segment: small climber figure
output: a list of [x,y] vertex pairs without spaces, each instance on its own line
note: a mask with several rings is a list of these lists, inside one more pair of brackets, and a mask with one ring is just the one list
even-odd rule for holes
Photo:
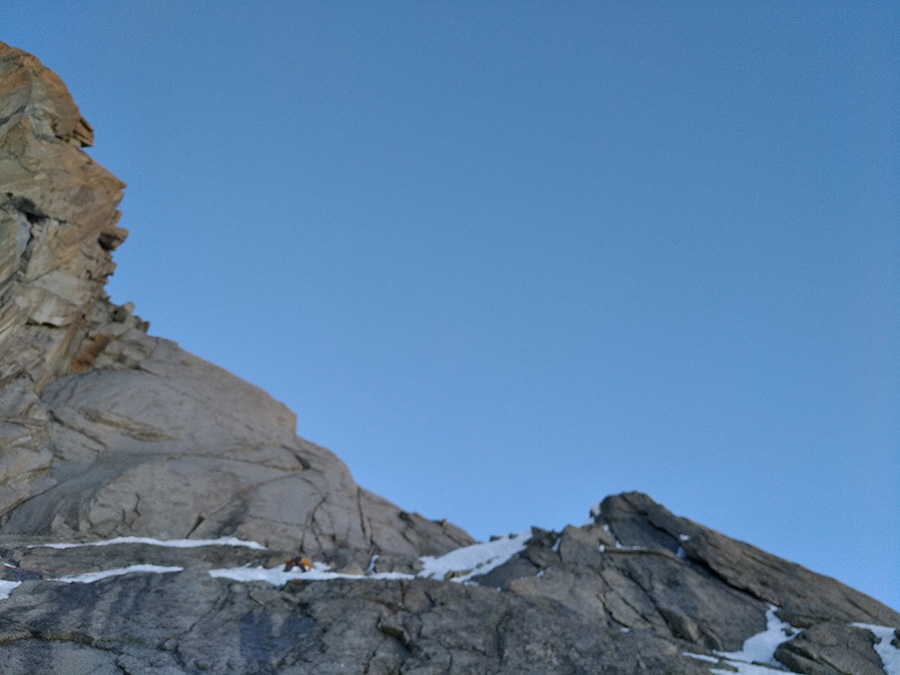
[[300,572],[305,572],[311,570],[313,566],[309,560],[301,555],[293,558],[285,562],[284,572],[289,572],[299,568]]

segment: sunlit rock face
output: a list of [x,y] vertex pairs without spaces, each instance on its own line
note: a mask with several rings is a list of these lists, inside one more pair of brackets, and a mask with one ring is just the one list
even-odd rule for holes
[[0,672],[7,673],[664,673],[754,672],[891,673],[900,615],[853,589],[677,516],[638,492],[606,498],[584,526],[532,531],[478,545],[460,528],[407,512],[356,485],[343,463],[331,452],[297,437],[295,415],[261,390],[155,336],[130,305],[114,306],[103,289],[114,268],[112,252],[128,233],[117,226],[123,184],[85,154],[94,137],[60,80],[34,57],[0,43]]
[[363,565],[376,554],[403,567],[425,554],[438,554],[472,541],[461,529],[411,515],[358,487],[333,453],[297,438],[295,415],[259,389],[161,339],[146,335],[147,324],[134,315],[132,306],[118,307],[109,302],[103,287],[114,266],[110,253],[128,234],[116,225],[124,184],[90,159],[82,148],[93,143],[93,133],[59,79],[32,56],[3,45],[0,52],[0,385],[3,423],[0,427],[0,523],[5,534],[40,534],[74,539],[135,534],[171,538],[240,535],[282,550],[300,548],[311,553],[342,550],[345,557]]

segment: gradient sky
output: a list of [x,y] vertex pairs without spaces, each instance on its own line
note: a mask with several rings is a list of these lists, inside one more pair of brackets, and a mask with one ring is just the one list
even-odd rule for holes
[[477,536],[583,523],[590,505],[610,493],[640,489],[675,512],[841,580],[900,609],[900,6],[895,2],[257,2],[25,2],[4,5],[0,39],[35,54],[62,77],[97,134],[92,156],[127,183],[122,225],[131,230],[109,288],[114,302],[133,301],[152,331],[262,387],[297,413],[299,434],[336,451],[361,485],[429,518],[448,518]]

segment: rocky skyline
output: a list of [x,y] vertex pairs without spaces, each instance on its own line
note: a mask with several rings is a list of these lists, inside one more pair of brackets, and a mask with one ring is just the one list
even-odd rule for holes
[[133,302],[156,334],[260,387],[296,413],[301,434],[338,452],[357,482],[395,503],[413,505],[429,519],[447,518],[479,538],[580,520],[599,496],[638,489],[674,510],[900,607],[900,432],[894,412],[900,399],[897,199],[895,119],[896,25],[892,3],[869,3],[848,13],[824,6],[705,5],[532,5],[526,12],[502,3],[448,9],[416,3],[380,9],[361,3],[279,3],[251,13],[228,1],[190,10],[172,2],[122,6],[100,0],[69,14],[48,0],[9,6],[0,39],[28,50],[61,75],[99,135],[90,155],[127,184],[121,226],[133,232],[107,288],[115,305]]
[[112,254],[129,233],[118,226],[123,185],[82,150],[93,142],[93,132],[59,78],[33,56],[0,43],[0,430],[0,663],[10,675],[36,672],[166,674],[207,672],[300,673],[754,673],[900,673],[900,614],[854,589],[674,514],[639,492],[609,496],[592,508],[588,523],[553,531],[540,528],[479,544],[454,524],[407,511],[357,485],[337,455],[297,436],[295,415],[256,387],[156,336],[130,306],[111,303],[103,286],[114,269]]

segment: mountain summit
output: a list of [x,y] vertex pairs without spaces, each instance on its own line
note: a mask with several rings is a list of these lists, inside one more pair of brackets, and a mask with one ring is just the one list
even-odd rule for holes
[[94,136],[60,79],[29,54],[0,43],[0,563],[0,673],[82,673],[659,673],[900,673],[900,614],[849,587],[678,516],[638,492],[608,497],[591,510],[589,523],[554,532],[537,529],[479,544],[460,528],[404,510],[358,486],[336,455],[297,436],[295,415],[259,389],[159,338],[151,336],[131,305],[113,305],[104,290],[114,251],[128,233],[117,225],[123,184],[84,153]]

